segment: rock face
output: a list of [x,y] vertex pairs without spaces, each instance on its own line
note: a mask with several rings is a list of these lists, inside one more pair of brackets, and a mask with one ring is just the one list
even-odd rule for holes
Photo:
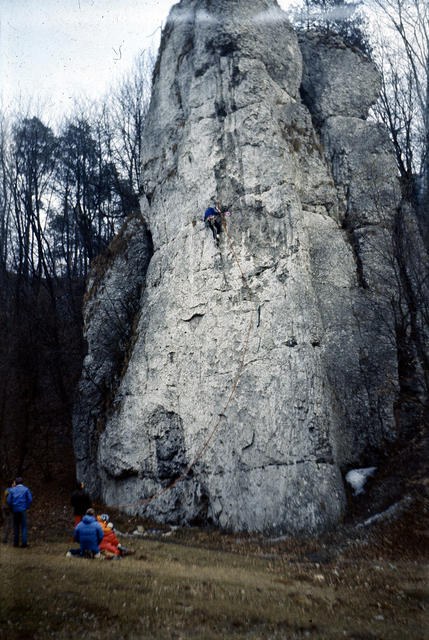
[[152,254],[151,238],[142,219],[133,216],[125,224],[106,252],[98,258],[92,267],[87,286],[84,311],[84,329],[88,348],[79,385],[79,392],[74,411],[74,446],[78,469],[78,475],[95,493],[99,484],[99,476],[96,462],[99,436],[103,431],[122,375],[126,368],[136,335],[135,328],[140,312],[140,299],[145,279],[146,270]]
[[[101,284],[119,299],[144,285],[123,371],[107,364],[104,377],[115,380],[104,404],[89,377],[82,379],[75,429],[78,475],[107,503],[171,523],[210,522],[227,529],[273,532],[319,531],[336,523],[346,507],[342,471],[395,437],[396,359],[390,324],[391,273],[385,251],[393,212],[399,198],[393,158],[385,132],[364,119],[376,95],[378,82],[372,64],[340,43],[315,34],[298,38],[274,0],[184,0],[174,6],[164,29],[144,135],[142,215],[152,237],[151,247],[144,228],[136,229],[127,246],[135,257],[127,262],[121,252],[112,262]],[[85,368],[99,369],[96,338],[103,325],[99,286],[86,305],[89,349]],[[235,254],[224,232],[218,249],[202,221],[205,208],[217,201],[229,207],[228,232]],[[141,502],[171,484],[193,463],[192,470],[176,485],[148,503]],[[220,425],[204,452],[200,453],[222,413]],[[239,374],[238,385],[225,412],[223,411]]]

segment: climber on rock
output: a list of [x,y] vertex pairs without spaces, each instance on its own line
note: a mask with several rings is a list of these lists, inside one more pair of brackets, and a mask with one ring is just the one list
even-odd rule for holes
[[218,203],[212,207],[209,207],[205,212],[204,217],[204,221],[207,227],[211,229],[213,236],[217,246],[219,246],[220,234],[222,230],[223,222],[224,217],[231,215],[226,207],[221,207]]
[[213,237],[218,247],[220,238],[220,233],[222,229],[222,225],[221,212],[216,205],[208,208],[205,212],[204,217],[204,221],[207,227],[211,229]]

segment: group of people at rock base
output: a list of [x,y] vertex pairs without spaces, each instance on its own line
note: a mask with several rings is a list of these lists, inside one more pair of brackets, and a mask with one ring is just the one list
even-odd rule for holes
[[84,557],[110,558],[119,557],[133,553],[133,551],[127,549],[120,544],[114,530],[114,526],[107,514],[95,515],[90,496],[85,490],[83,483],[78,482],[75,491],[72,493],[70,502],[74,513],[74,541],[80,544],[79,549],[71,549],[65,554],[69,557],[73,556]]
[[65,554],[69,557],[74,556],[88,558],[105,558],[109,559],[118,558],[135,552],[126,548],[121,545],[115,533],[113,524],[110,520],[108,514],[103,514],[96,516],[93,508],[89,508],[79,523],[75,526],[74,533],[74,541],[80,544],[79,549],[71,549]]
[[[72,494],[70,502],[74,513],[74,541],[79,543],[79,548],[68,551],[66,556],[115,558],[135,553],[120,544],[115,532],[113,524],[107,514],[102,514],[96,517],[90,497],[84,488],[84,484],[79,482],[75,490]],[[30,489],[25,486],[21,477],[17,477],[14,481],[10,481],[3,495],[2,509],[4,522],[4,526],[2,542],[7,544],[13,527],[13,546],[18,548],[21,537],[21,548],[28,548],[27,533],[27,511],[33,500]]]
[[27,511],[31,504],[33,499],[29,488],[25,486],[21,477],[17,477],[14,481],[10,481],[4,493],[3,498],[2,510],[5,522],[2,542],[7,544],[12,527],[13,527],[13,546],[18,548],[21,537],[21,547],[24,548],[28,547],[27,538]]

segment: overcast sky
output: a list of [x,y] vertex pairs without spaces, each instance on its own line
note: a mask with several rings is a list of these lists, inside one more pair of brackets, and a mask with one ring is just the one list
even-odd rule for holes
[[[41,101],[44,114],[65,113],[72,104],[75,97],[84,96],[95,98],[102,95],[114,81],[128,70],[138,52],[151,47],[156,49],[159,43],[160,27],[164,22],[172,5],[177,3],[171,0],[0,0],[0,104],[5,108],[14,104],[21,97],[24,106],[32,99],[34,104]],[[280,0],[279,4],[284,8],[289,5],[290,0]]]

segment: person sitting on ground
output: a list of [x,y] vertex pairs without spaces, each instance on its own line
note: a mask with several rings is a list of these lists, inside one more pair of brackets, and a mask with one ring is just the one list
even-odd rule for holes
[[74,533],[74,541],[80,544],[80,550],[70,550],[67,555],[79,555],[83,557],[100,558],[100,548],[99,546],[104,536],[103,530],[100,524],[96,519],[94,509],[90,508],[87,511],[81,522],[76,527]]
[[92,507],[92,503],[89,495],[84,488],[84,482],[77,482],[76,488],[73,492],[71,496],[70,503],[73,508],[74,516],[74,529],[79,523],[83,517],[86,513],[88,509]]
[[104,537],[100,545],[100,551],[107,557],[131,555],[135,553],[133,549],[128,549],[120,544],[115,532],[113,523],[109,521],[109,516],[106,514],[102,514],[97,518],[100,522],[104,531]]
[[120,556],[119,541],[114,531],[113,523],[109,522],[106,526],[103,539],[100,545],[100,552],[104,555],[108,557],[116,556]]
[[221,208],[219,205],[214,205],[213,207],[209,207],[205,212],[204,217],[204,221],[207,227],[211,229],[214,239],[218,247],[220,238],[220,234],[222,230],[222,216],[230,216],[230,213],[225,206]]

